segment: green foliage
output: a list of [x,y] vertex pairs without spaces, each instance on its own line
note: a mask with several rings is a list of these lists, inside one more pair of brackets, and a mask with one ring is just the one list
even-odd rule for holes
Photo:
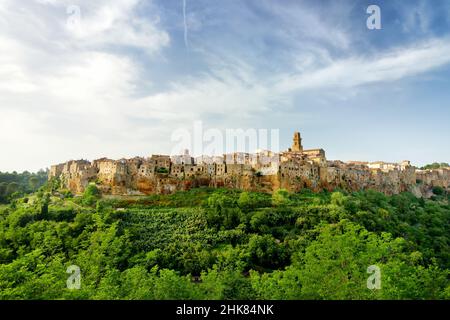
[[169,172],[169,170],[167,168],[163,167],[159,167],[155,169],[156,173],[163,174],[168,174]]
[[[0,299],[450,299],[450,271],[450,208],[445,198],[440,196],[439,201],[419,199],[408,193],[392,196],[370,191],[348,194],[342,191],[317,193],[306,190],[293,194],[281,189],[272,195],[234,190],[201,188],[169,195],[155,195],[137,198],[127,197],[117,199],[103,198],[94,184],[88,186],[82,197],[39,191],[24,198],[15,199],[10,205],[0,205]],[[70,265],[79,265],[82,277],[80,290],[66,289],[67,269]],[[381,290],[367,289],[367,268],[374,265],[381,269]]]
[[100,192],[96,185],[91,183],[86,188],[83,194],[83,196],[88,197],[92,196],[94,197],[98,197],[100,196]]
[[[319,237],[310,244],[304,252],[300,252],[294,255],[293,264],[284,271],[277,271],[273,273],[260,275],[256,273],[251,273],[252,283],[260,298],[265,299],[275,298],[282,299],[410,299],[442,298],[446,287],[448,270],[441,270],[434,265],[427,267],[420,265],[420,254],[416,252],[408,253],[405,240],[400,238],[394,239],[387,233],[377,234],[369,232],[360,226],[343,219],[339,224],[319,226],[320,232]],[[381,271],[381,290],[368,290],[367,285],[368,274],[366,269],[370,266],[378,266]]]
[[346,197],[340,192],[335,192],[331,194],[331,203],[338,206],[342,206],[345,202],[346,201]]
[[257,298],[252,287],[250,279],[243,276],[239,270],[228,269],[222,270],[218,270],[215,268],[206,272],[202,273],[202,282],[200,285],[201,295],[207,299],[222,300],[238,299],[240,300]]
[[220,193],[213,193],[207,200],[207,217],[209,225],[210,225],[224,229],[232,229],[236,227],[241,223],[245,221],[245,216],[240,209],[236,200],[230,196]]
[[237,203],[240,208],[244,210],[253,208],[254,206],[253,202],[248,192],[242,192],[241,195],[240,195]]
[[426,166],[421,167],[422,170],[435,169],[443,168],[448,167],[450,167],[450,165],[447,163],[439,163],[435,162],[435,163],[424,165]]
[[8,203],[15,199],[19,198],[25,194],[29,194],[36,191],[47,182],[47,172],[42,170],[36,173],[30,173],[26,171],[20,174],[16,172],[10,173],[4,173],[0,172],[0,203]]
[[436,195],[440,196],[445,194],[445,189],[439,186],[436,186],[432,188],[432,192]]
[[252,210],[257,208],[261,208],[270,206],[271,202],[271,200],[268,196],[267,194],[257,193],[242,192],[239,196],[238,201],[237,199],[237,204],[242,211],[248,212]]
[[252,263],[252,268],[264,268],[269,270],[274,269],[286,265],[287,259],[285,249],[283,245],[278,241],[270,235],[259,235],[255,234],[250,237],[247,247],[247,249],[250,255],[250,260]]
[[283,189],[279,189],[273,193],[272,198],[272,205],[277,206],[285,206],[289,204],[290,203],[289,198],[289,193],[287,190]]
[[85,205],[90,206],[94,205],[101,195],[99,190],[95,184],[91,183],[86,188],[82,196],[82,203]]

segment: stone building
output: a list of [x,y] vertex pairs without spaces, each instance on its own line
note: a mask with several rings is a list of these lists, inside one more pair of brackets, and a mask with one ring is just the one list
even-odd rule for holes
[[171,162],[174,164],[179,164],[183,165],[186,164],[193,165],[194,163],[194,158],[189,154],[189,150],[186,149],[182,155],[175,155],[170,157]]
[[270,192],[282,187],[294,192],[307,188],[317,191],[325,189],[330,190],[340,188],[351,191],[373,189],[390,195],[405,191],[412,191],[416,194],[427,194],[427,190],[435,186],[449,188],[450,168],[434,170],[418,170],[406,160],[398,163],[351,161],[347,162],[327,160],[324,149],[304,149],[300,133],[295,131],[291,148],[284,152],[259,151],[254,154],[238,152],[223,155],[223,157],[211,156],[191,157],[187,151],[181,156],[153,155],[149,158],[138,157],[130,159],[113,160],[104,158],[90,162],[85,160],[73,161],[52,166],[49,172],[49,179],[59,178],[64,187],[77,194],[82,193],[89,183],[96,183],[103,193],[120,195],[139,194],[168,193],[203,186],[236,188],[254,191]]

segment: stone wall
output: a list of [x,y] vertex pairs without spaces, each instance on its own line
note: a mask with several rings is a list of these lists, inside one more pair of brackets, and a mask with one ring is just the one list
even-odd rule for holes
[[[96,183],[105,194],[123,195],[138,194],[168,193],[202,186],[234,188],[255,191],[271,192],[279,188],[283,188],[295,192],[307,187],[318,192],[323,189],[333,190],[339,188],[350,191],[372,189],[389,194],[395,194],[405,191],[410,191],[418,185],[425,195],[427,189],[437,186],[449,189],[450,169],[426,170],[417,170],[411,166],[387,169],[375,169],[363,164],[356,163],[345,163],[338,161],[325,161],[325,164],[320,164],[315,161],[294,157],[285,160],[277,164],[278,170],[272,174],[262,174],[260,170],[262,165],[214,163],[210,164],[174,164],[158,155],[157,157],[114,160],[104,158],[90,162],[84,160],[74,161],[52,166],[49,175],[50,179],[59,178],[64,187],[76,194],[82,193],[88,184],[92,182]],[[164,168],[168,171],[159,172],[157,168]],[[274,168],[275,164],[263,164]]]
[[351,161],[346,163],[339,161],[327,161],[324,149],[315,149],[305,150],[301,144],[302,139],[297,131],[294,135],[292,148],[279,154],[268,151],[262,151],[256,154],[240,153],[226,154],[221,157],[200,156],[197,162],[186,152],[181,156],[153,155],[149,158],[140,158],[114,160],[103,158],[91,162],[84,160],[74,161],[52,166],[49,173],[49,179],[59,178],[63,186],[76,194],[81,194],[90,182],[96,183],[103,193],[117,195],[167,193],[203,186],[234,188],[253,191],[271,192],[280,188],[295,192],[307,188],[317,191],[326,189],[331,191],[338,188],[350,191],[372,189],[388,194],[397,194],[404,191],[411,191],[415,194],[429,196],[432,188],[437,186],[449,189],[450,168],[434,170],[417,170],[407,160],[397,163]]

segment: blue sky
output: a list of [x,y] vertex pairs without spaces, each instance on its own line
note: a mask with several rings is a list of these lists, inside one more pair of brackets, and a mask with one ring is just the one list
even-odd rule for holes
[[[417,165],[437,161],[450,163],[450,2],[446,0],[424,1],[390,1],[186,0],[186,16],[183,15],[183,0],[98,0],[30,0],[26,1],[0,0],[0,142],[1,146],[0,171],[36,170],[71,159],[120,158],[171,152],[173,145],[171,134],[179,128],[191,129],[195,121],[201,120],[205,128],[252,128],[279,129],[281,149],[289,147],[293,131],[300,130],[305,148],[324,148],[329,159],[377,161],[400,161],[407,158]],[[366,28],[367,6],[377,4],[381,10],[382,30],[370,30]],[[80,10],[75,16],[72,5]]]

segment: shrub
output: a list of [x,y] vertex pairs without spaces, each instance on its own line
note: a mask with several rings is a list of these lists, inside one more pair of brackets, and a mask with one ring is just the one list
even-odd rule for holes
[[82,199],[82,203],[86,205],[91,206],[95,204],[97,200],[98,199],[99,199],[101,195],[99,190],[96,185],[91,183],[91,184],[88,185],[83,194]]
[[251,209],[254,205],[254,200],[253,202],[248,192],[242,192],[239,197],[238,202],[237,200],[238,205],[241,209],[246,210]]
[[272,194],[272,204],[275,206],[279,206],[288,205],[290,201],[289,200],[289,193],[287,190],[283,189],[279,189]]
[[444,195],[445,193],[445,192],[444,188],[443,188],[439,186],[436,186],[432,188],[432,192],[436,195]]
[[168,169],[163,167],[160,167],[156,169],[156,173],[162,174],[166,174],[169,173]]
[[60,191],[61,195],[65,198],[73,198],[73,195],[71,191],[66,189],[64,189]]

